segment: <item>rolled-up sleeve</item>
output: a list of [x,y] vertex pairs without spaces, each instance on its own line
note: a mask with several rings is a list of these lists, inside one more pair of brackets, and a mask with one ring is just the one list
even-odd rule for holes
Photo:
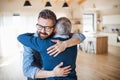
[[37,74],[40,69],[37,67],[32,65],[34,59],[33,58],[33,54],[34,56],[33,52],[34,52],[31,48],[24,46],[23,60],[23,72],[26,77],[30,77],[30,78],[34,79],[35,75]]
[[80,33],[74,33],[76,34],[72,34],[73,39],[75,37],[80,39],[80,42],[83,42],[85,39],[86,38],[84,34]]

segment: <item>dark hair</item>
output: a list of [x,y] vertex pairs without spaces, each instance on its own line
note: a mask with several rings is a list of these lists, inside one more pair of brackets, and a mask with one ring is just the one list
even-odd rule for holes
[[54,25],[55,25],[57,20],[56,16],[54,12],[48,9],[43,9],[45,10],[42,10],[39,14],[38,18],[41,18],[39,17],[46,19],[51,19],[52,20]]

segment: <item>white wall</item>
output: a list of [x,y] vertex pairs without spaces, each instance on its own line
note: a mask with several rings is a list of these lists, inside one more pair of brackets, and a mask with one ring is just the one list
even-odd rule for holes
[[[25,1],[26,0],[0,0],[0,31],[1,29],[0,33],[0,53],[6,53],[1,55],[6,56],[5,54],[13,53],[15,51],[14,49],[10,49],[11,45],[15,47],[16,46],[20,47],[17,45],[19,44],[12,44],[15,42],[8,42],[6,43],[5,41],[10,41],[8,40],[12,41],[16,41],[16,37],[19,33],[29,31],[35,31],[35,28],[34,28],[37,21],[37,17],[39,12],[43,9],[44,9],[45,2],[41,2],[44,0],[28,0],[31,2],[32,6],[30,7],[23,7],[23,5]],[[64,0],[62,0],[58,3],[53,2],[56,0],[50,0],[50,1],[52,5],[52,7],[48,9],[50,9],[52,10],[56,13],[57,17],[64,16],[66,16],[70,18],[71,19],[79,19],[81,22],[82,18],[83,17],[81,17],[84,12],[84,4],[82,5],[77,5],[77,0],[74,0],[73,2],[68,9],[63,8],[62,6],[64,2]],[[112,9],[112,12],[110,8],[110,10],[101,10],[103,11],[99,13],[102,15],[115,14],[120,14],[120,9],[119,8],[115,9]],[[74,30],[78,28],[82,28],[82,24],[78,25],[77,24],[77,28],[76,25],[73,25],[73,30]],[[21,14],[20,15],[20,16],[15,18],[13,15],[15,13]],[[2,49],[1,50],[2,46],[4,46],[4,49]],[[73,14],[72,16],[71,14],[71,9]],[[6,49],[8,49],[8,51],[9,52],[4,52],[7,51]],[[11,37],[9,40],[8,36]],[[10,46],[7,46],[8,44]],[[4,41],[2,40],[6,40]],[[9,47],[7,48],[5,47]]]

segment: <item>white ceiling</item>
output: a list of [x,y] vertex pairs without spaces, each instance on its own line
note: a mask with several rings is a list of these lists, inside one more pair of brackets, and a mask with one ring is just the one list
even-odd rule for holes
[[116,8],[120,8],[120,0],[85,0],[87,1],[83,3],[82,6],[86,9],[91,9],[96,8],[98,10],[109,9]]
[[[79,9],[80,8],[86,10],[94,10],[92,9],[99,10],[103,10],[110,9],[119,8],[118,10],[120,10],[120,4],[120,0],[87,0],[80,5],[78,5],[78,2],[81,0],[70,0],[73,2],[70,4],[70,8],[71,7],[74,9]],[[23,10],[23,5],[25,1],[26,0],[0,0],[0,7],[2,8],[0,10],[4,9],[2,10],[11,10],[9,9],[14,10],[12,9],[16,7],[17,10],[17,8],[20,9],[22,8]],[[62,6],[64,2],[65,1],[69,1],[67,0],[60,0],[59,3],[55,3],[56,0],[32,0],[28,0],[30,1],[32,5],[32,9],[41,8],[43,8],[45,4],[46,1],[50,1],[52,5],[52,8],[56,9],[57,6],[57,10],[59,8],[62,8]],[[42,1],[43,1],[45,2],[43,3]]]

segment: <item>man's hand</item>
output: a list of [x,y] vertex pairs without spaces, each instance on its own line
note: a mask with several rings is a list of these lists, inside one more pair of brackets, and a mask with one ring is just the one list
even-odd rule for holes
[[56,77],[64,77],[68,75],[71,71],[71,66],[61,67],[63,66],[63,62],[62,62],[56,66],[52,71],[48,71],[40,69],[39,71],[35,76],[35,78],[43,78]]
[[56,43],[56,44],[52,46],[47,49],[49,55],[53,55],[55,57],[60,53],[64,51],[67,47],[65,41],[55,40],[53,40],[51,41]]
[[62,68],[60,67],[64,64],[63,63],[62,61],[60,64],[56,66],[53,70],[53,73],[55,77],[63,77],[67,76],[70,72],[71,70],[71,66],[67,66]]

